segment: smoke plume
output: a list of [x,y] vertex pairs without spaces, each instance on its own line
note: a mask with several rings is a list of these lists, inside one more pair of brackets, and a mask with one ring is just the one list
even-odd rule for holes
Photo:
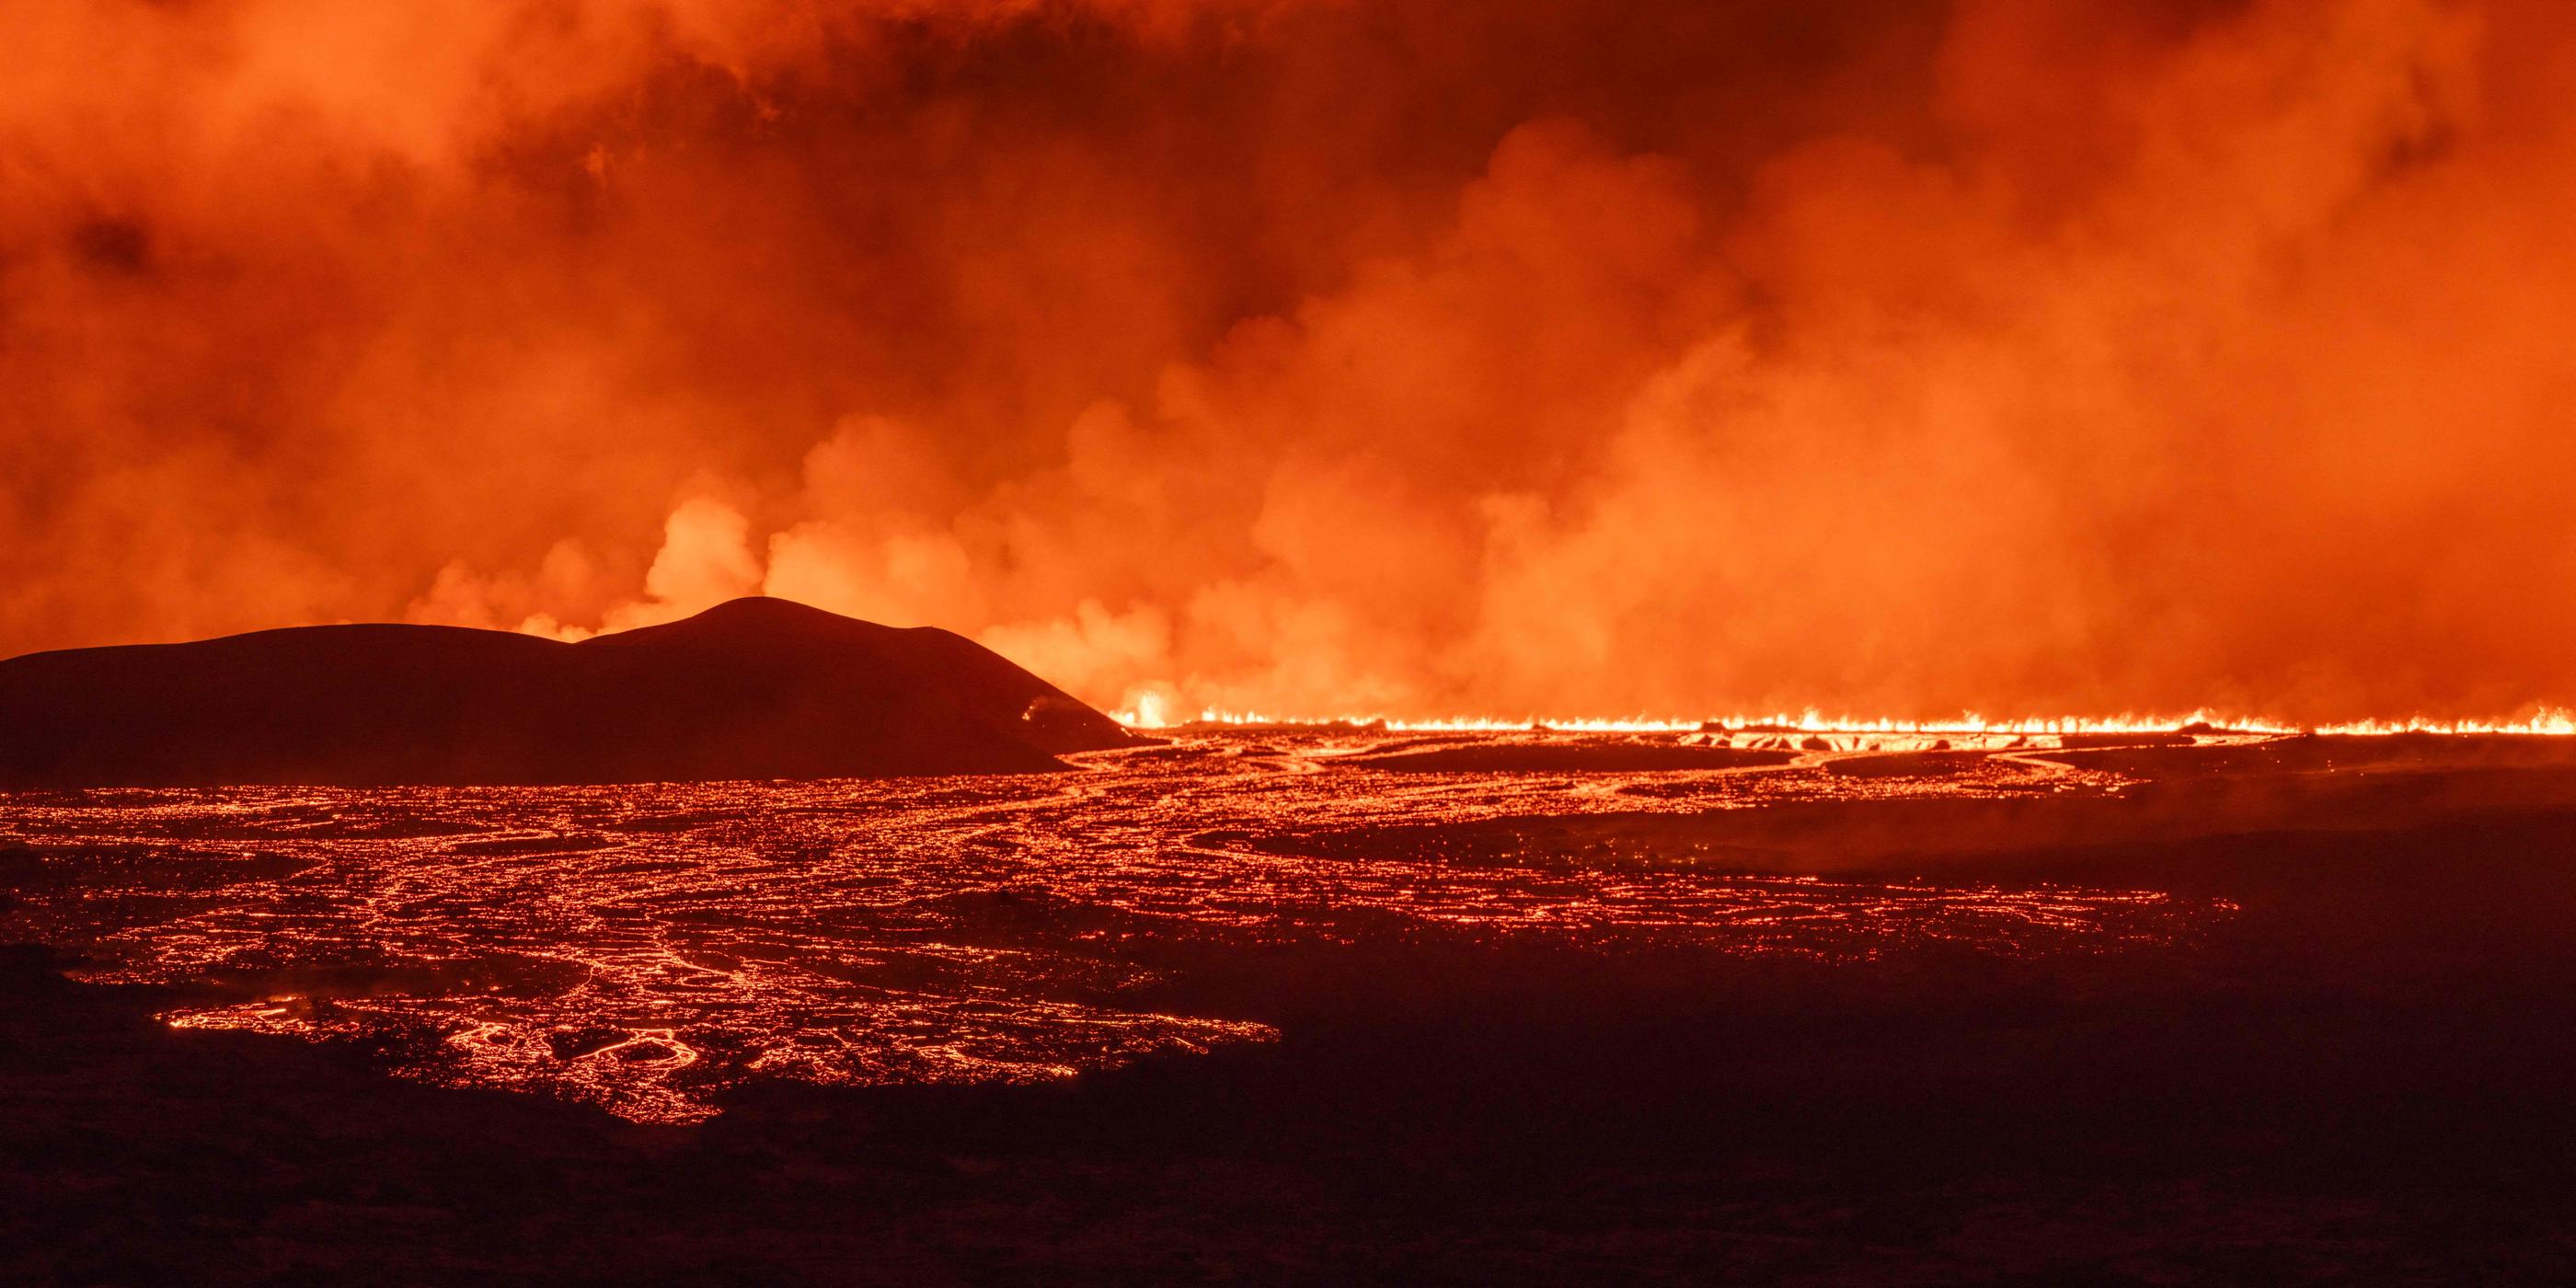
[[412,619],[577,634],[663,621],[745,592],[973,635],[1094,701],[1302,713],[1687,714],[1804,709],[1909,716],[2228,710],[2291,719],[2501,714],[2576,700],[2576,376],[2561,335],[2576,299],[2576,14],[2545,0],[1924,0],[1871,4],[1530,0],[516,0],[448,7],[277,0],[17,0],[0,15],[0,529],[0,653],[346,619]]

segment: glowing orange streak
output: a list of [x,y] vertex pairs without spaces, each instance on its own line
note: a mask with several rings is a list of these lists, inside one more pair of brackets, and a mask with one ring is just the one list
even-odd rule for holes
[[2542,707],[2526,718],[2494,720],[2412,717],[2395,720],[2374,719],[2308,726],[2199,711],[2180,716],[2139,715],[2034,717],[1996,720],[1970,713],[1953,720],[1907,720],[1825,715],[1811,709],[1801,714],[1741,715],[1701,719],[1644,717],[1608,718],[1486,717],[1398,718],[1375,715],[1297,716],[1206,708],[1194,716],[1175,718],[1157,701],[1141,701],[1111,715],[1134,729],[1170,729],[1194,724],[1236,726],[1372,725],[1396,732],[1508,732],[1540,729],[1589,733],[1679,733],[1714,728],[1738,731],[1754,727],[1818,734],[1981,736],[2171,733],[2196,724],[2229,731],[2281,735],[2309,732],[2343,735],[2387,735],[2412,732],[2452,734],[2576,735],[2576,711]]

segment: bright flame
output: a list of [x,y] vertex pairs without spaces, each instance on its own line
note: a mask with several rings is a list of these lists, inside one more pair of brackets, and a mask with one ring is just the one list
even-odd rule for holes
[[1193,716],[1175,719],[1170,701],[1157,690],[1145,690],[1112,717],[1135,729],[1174,729],[1192,725],[1247,726],[1370,726],[1393,732],[1476,733],[1544,730],[1583,733],[1664,733],[1759,730],[1819,734],[1975,736],[2038,736],[2169,733],[2197,725],[2230,732],[2281,735],[2309,732],[2334,735],[2457,734],[2576,736],[2576,710],[2541,707],[2525,718],[2497,720],[2410,718],[2399,720],[2373,719],[2309,726],[2201,711],[2180,715],[2061,716],[1990,719],[1970,712],[1951,720],[1904,720],[1880,717],[1824,716],[1820,711],[1699,718],[1634,716],[1625,718],[1489,717],[1398,718],[1379,715],[1290,715],[1203,708]]
[[1168,701],[1161,693],[1148,690],[1136,696],[1131,710],[1119,713],[1116,718],[1132,727],[1147,728],[1170,728]]

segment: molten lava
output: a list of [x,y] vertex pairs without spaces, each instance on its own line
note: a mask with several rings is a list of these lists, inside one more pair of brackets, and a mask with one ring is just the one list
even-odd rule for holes
[[[2006,749],[1932,760],[1843,749],[1777,754],[1745,768],[1587,772],[1586,748],[1625,745],[1565,734],[1452,735],[1441,745],[1566,750],[1571,773],[1411,773],[1365,767],[1367,753],[1399,753],[1419,738],[1276,729],[1188,731],[1172,748],[1088,753],[1071,775],[647,787],[124,790],[0,795],[0,860],[20,901],[0,912],[0,931],[75,952],[88,979],[168,984],[183,998],[170,1024],[363,1043],[400,1072],[446,1084],[520,1088],[587,1102],[636,1120],[685,1123],[716,1113],[728,1089],[765,1077],[840,1084],[1054,1079],[1152,1054],[1271,1039],[1275,1027],[1189,985],[1195,966],[1271,946],[1358,949],[1430,939],[1464,950],[1541,942],[1579,953],[1706,952],[1852,960],[1937,950],[2014,955],[2138,950],[2177,942],[2229,911],[2222,901],[2145,890],[1747,867],[1744,850],[1652,834],[1614,855],[1477,832],[1511,820],[1754,817],[1773,810],[1920,800],[2108,799],[2130,779]],[[1390,823],[1427,831],[1375,840]]]

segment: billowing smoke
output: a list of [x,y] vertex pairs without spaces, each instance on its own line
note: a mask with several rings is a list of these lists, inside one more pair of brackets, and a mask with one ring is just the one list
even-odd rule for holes
[[1574,0],[533,0],[451,7],[280,0],[17,0],[0,17],[0,536],[0,653],[341,619],[406,618],[574,634],[664,620],[749,591],[976,636],[1092,699],[1308,713],[1689,714],[1792,709],[1908,716],[2223,709],[2295,719],[2506,713],[2576,699],[2576,366],[2564,353],[2576,283],[2576,14],[2549,0],[2217,0],[2161,5],[1999,0],[1852,5]]

